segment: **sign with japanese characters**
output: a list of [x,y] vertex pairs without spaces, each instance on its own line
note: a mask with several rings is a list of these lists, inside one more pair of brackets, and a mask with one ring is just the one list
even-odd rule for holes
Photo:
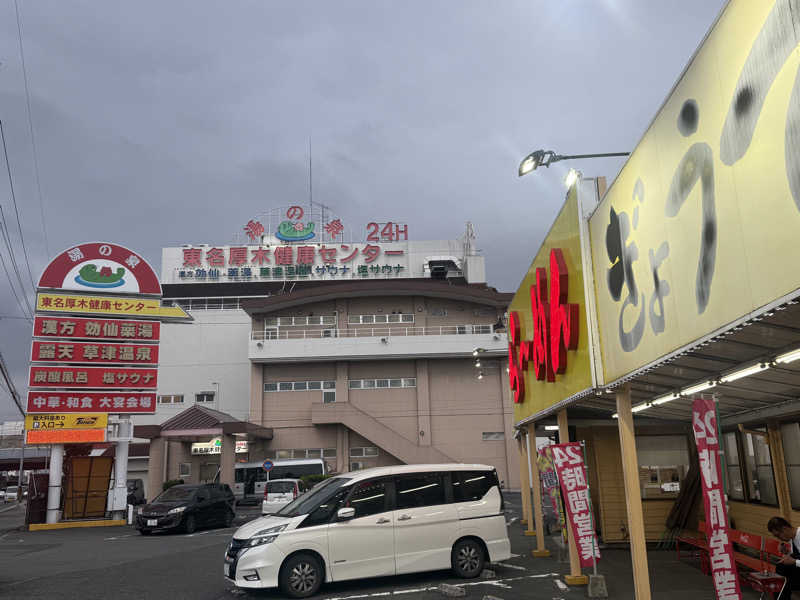
[[139,255],[124,247],[114,244],[101,242],[83,244],[67,249],[51,261],[41,276],[38,287],[65,290],[77,290],[86,292],[109,291],[116,293],[161,295],[161,287],[157,276],[151,266]]
[[77,342],[61,340],[45,341],[34,340],[32,346],[31,361],[36,362],[96,363],[117,364],[121,363],[140,364],[158,364],[158,345],[152,344],[97,343]]
[[387,278],[410,277],[406,244],[360,243],[334,243],[320,244],[306,243],[297,245],[186,247],[178,249],[164,249],[164,278],[171,283],[257,281],[303,279],[353,279],[377,277]]
[[800,224],[800,57],[800,13],[792,9],[788,0],[731,0],[727,5],[589,221],[597,308],[605,381],[611,383],[717,332],[730,328],[742,317],[751,318],[768,310],[771,302],[796,295],[800,287],[800,244],[796,243]]
[[130,392],[126,391],[86,392],[78,390],[68,391],[41,390],[28,392],[27,413],[95,413],[102,412],[116,414],[143,414],[155,412],[156,402],[156,395],[152,392]]
[[30,414],[25,416],[25,430],[53,429],[89,429],[106,428],[108,424],[108,413],[64,414],[65,413],[57,414],[48,413],[46,414]]
[[76,339],[88,339],[155,342],[159,340],[160,334],[160,323],[152,321],[118,320],[98,318],[94,319],[88,318],[53,316],[36,316],[34,323],[34,337],[52,337]]
[[697,396],[694,400],[692,420],[701,474],[706,527],[706,536],[713,581],[718,600],[742,600],[732,543],[729,537],[729,532],[726,496],[724,492],[720,456],[720,441],[716,418],[716,404],[714,398]]
[[60,387],[96,389],[155,389],[157,385],[157,368],[101,367],[86,367],[42,366],[34,365],[30,367],[29,382],[29,387],[62,388]]
[[101,443],[106,441],[106,428],[100,429],[36,429],[26,431],[26,438],[25,443],[29,445],[44,444],[60,444]]
[[573,442],[569,443],[551,445],[553,460],[560,484],[567,516],[576,544],[582,567],[588,567],[593,565],[596,559],[600,558],[599,547],[595,532],[585,464],[580,443]]
[[[203,443],[191,443],[191,455],[212,455],[221,454],[221,438],[215,438],[210,441]],[[248,453],[248,442],[245,440],[237,440],[235,443],[235,453]]]
[[564,204],[551,229],[533,260],[509,307],[509,382],[515,403],[515,421],[520,421],[593,386],[584,289],[577,191],[574,185],[570,190]]
[[560,525],[563,537],[566,541],[565,517],[560,495],[558,477],[556,473],[553,461],[552,450],[551,446],[547,446],[538,450],[537,455],[537,463],[540,475],[543,496],[553,509],[554,514],[558,515]]

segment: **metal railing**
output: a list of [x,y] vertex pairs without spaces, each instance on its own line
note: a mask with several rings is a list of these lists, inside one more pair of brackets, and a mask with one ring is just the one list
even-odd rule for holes
[[493,325],[470,325],[460,325],[429,327],[404,327],[400,326],[388,327],[361,327],[345,329],[339,329],[329,328],[255,331],[251,332],[251,339],[257,341],[271,341],[299,339],[352,338],[373,337],[388,337],[431,336],[476,334],[493,334]]

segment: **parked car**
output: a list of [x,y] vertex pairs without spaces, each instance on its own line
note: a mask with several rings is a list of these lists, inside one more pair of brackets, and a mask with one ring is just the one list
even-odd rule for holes
[[5,489],[0,489],[0,501],[1,499],[4,503],[6,501],[5,496]]
[[136,506],[146,503],[143,480],[141,479],[127,479],[127,503]]
[[329,478],[288,504],[275,515],[254,520],[237,530],[225,553],[224,575],[239,588],[278,588],[291,598],[305,598],[316,593],[323,582],[338,581],[452,568],[459,577],[476,578],[487,563],[510,558],[510,546],[498,478],[493,466],[448,464],[443,465],[407,465],[363,470]]
[[157,531],[181,529],[187,533],[192,533],[199,527],[221,526],[230,527],[235,517],[233,492],[227,484],[183,484],[173,486],[163,492],[150,503],[142,506],[137,510],[135,526],[143,536]]
[[18,486],[7,486],[5,493],[5,502],[18,501]]
[[290,502],[296,499],[301,493],[305,492],[305,485],[300,479],[278,479],[266,482],[264,492],[264,497],[262,503],[262,515],[269,515],[277,512]]

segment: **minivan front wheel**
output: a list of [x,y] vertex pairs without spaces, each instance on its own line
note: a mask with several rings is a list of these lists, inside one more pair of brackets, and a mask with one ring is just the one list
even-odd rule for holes
[[279,579],[279,585],[282,592],[293,598],[306,598],[315,594],[319,589],[323,581],[323,575],[322,566],[317,558],[310,554],[296,554],[288,559],[281,568]]
[[482,572],[485,562],[484,550],[480,543],[473,539],[465,539],[456,543],[453,548],[451,555],[451,559],[452,569],[456,575],[462,578],[472,578],[476,577]]

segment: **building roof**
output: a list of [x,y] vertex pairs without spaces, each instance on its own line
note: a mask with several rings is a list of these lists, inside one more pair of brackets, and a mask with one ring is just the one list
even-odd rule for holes
[[249,437],[265,439],[272,439],[272,429],[237,419],[229,414],[205,407],[194,405],[168,420],[160,425],[142,425],[134,427],[134,437],[151,439],[159,437],[166,437],[183,441],[207,441],[209,437],[224,435],[243,434]]
[[266,313],[318,302],[350,297],[407,296],[417,296],[434,297],[475,303],[505,309],[515,294],[499,292],[495,289],[484,285],[457,285],[445,280],[417,279],[398,279],[396,280],[373,280],[340,282],[301,288],[291,292],[262,298],[242,299],[240,305],[249,314]]

